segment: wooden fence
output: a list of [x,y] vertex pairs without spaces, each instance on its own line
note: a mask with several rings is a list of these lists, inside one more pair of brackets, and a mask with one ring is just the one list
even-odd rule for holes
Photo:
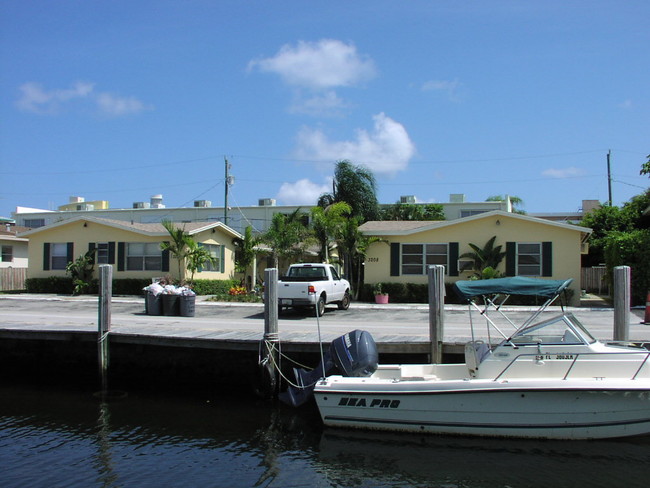
[[609,284],[605,277],[606,271],[606,267],[602,266],[597,267],[583,268],[581,270],[581,289],[585,290],[589,293],[596,293],[594,294],[609,296]]
[[25,284],[27,268],[0,268],[0,291],[25,290]]

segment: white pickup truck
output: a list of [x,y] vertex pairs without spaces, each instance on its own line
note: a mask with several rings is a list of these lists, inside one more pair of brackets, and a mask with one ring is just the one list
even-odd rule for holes
[[340,310],[347,310],[350,305],[350,285],[348,281],[341,278],[335,268],[328,264],[308,263],[290,265],[286,275],[279,278],[278,285],[278,311],[281,312],[283,308],[296,307],[311,307],[321,316],[324,312],[326,304],[336,303]]

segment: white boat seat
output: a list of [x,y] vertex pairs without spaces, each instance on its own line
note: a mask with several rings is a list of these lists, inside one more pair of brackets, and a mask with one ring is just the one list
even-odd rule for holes
[[575,344],[577,343],[581,343],[581,342],[575,334],[569,329],[567,329],[564,334],[562,340],[562,342],[567,343],[571,343]]
[[471,341],[465,344],[465,362],[471,376],[475,376],[480,364],[490,352],[488,345],[482,341]]

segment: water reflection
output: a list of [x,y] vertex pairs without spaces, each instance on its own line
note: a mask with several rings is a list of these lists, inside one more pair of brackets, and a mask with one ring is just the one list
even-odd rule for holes
[[648,439],[619,441],[573,442],[458,438],[322,429],[318,413],[313,407],[297,410],[269,404],[248,396],[229,394],[215,397],[138,394],[131,391],[126,398],[105,402],[84,391],[67,391],[20,386],[0,385],[0,477],[4,487],[62,486],[105,487],[137,486],[322,487],[420,487],[567,486],[647,486],[643,468],[650,460],[650,443]]

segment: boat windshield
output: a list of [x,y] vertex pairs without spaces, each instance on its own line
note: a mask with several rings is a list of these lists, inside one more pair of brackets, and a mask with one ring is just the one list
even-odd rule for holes
[[567,313],[523,328],[517,331],[510,339],[505,341],[516,345],[529,344],[582,344],[595,342],[596,340],[573,314]]

